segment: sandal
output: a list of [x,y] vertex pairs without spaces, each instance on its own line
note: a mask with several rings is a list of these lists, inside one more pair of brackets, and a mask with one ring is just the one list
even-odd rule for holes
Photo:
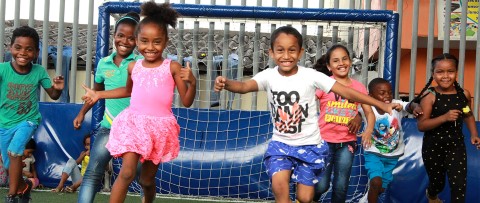
[[76,188],[75,190],[74,188],[70,186],[66,186],[65,189],[66,192],[68,193],[72,193],[76,192]]
[[58,189],[59,188],[57,188],[51,189],[51,192],[58,193],[64,192],[64,188]]
[[428,202],[429,203],[443,203],[443,201],[438,198],[438,195],[432,198],[428,193],[428,188],[426,191],[426,195]]

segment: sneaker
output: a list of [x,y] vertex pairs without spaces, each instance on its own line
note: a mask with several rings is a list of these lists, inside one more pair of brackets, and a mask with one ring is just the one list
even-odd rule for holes
[[17,199],[15,195],[8,195],[6,196],[5,197],[5,203],[18,203],[18,197]]
[[26,187],[22,193],[20,194],[18,194],[18,203],[29,203],[31,200],[31,191],[33,183],[28,179],[25,179]]

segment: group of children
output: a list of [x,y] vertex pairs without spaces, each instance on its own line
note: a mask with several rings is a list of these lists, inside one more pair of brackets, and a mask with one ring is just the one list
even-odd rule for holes
[[[214,91],[226,90],[239,93],[267,91],[273,125],[273,135],[264,157],[266,171],[272,182],[272,188],[276,202],[291,202],[289,195],[289,182],[295,181],[297,202],[307,203],[317,200],[321,194],[328,190],[333,172],[333,187],[332,202],[345,202],[347,188],[354,154],[357,148],[356,134],[361,122],[360,114],[365,116],[366,128],[362,135],[362,145],[365,149],[366,167],[370,181],[369,202],[375,202],[379,194],[383,192],[393,178],[392,171],[403,152],[403,132],[401,128],[401,120],[407,110],[418,117],[418,129],[425,132],[422,153],[429,180],[427,195],[429,201],[439,201],[437,195],[443,189],[445,173],[459,192],[452,192],[452,202],[464,202],[466,182],[466,156],[461,129],[465,121],[470,132],[472,145],[480,143],[472,114],[469,110],[470,94],[456,83],[458,60],[447,53],[432,60],[432,78],[418,97],[409,103],[393,100],[391,84],[380,78],[372,80],[368,86],[368,93],[362,84],[349,77],[351,62],[348,50],[342,45],[332,46],[318,64],[320,71],[296,65],[304,52],[302,35],[293,27],[285,26],[272,31],[269,55],[278,66],[262,71],[247,81],[236,81],[220,76],[215,79]],[[79,129],[86,113],[100,99],[106,99],[105,114],[96,135],[92,148],[85,142],[86,151],[82,152],[82,165],[86,165],[78,202],[92,202],[106,166],[111,157],[123,157],[122,168],[112,188],[110,202],[124,202],[129,184],[137,177],[142,187],[144,202],[153,202],[155,195],[155,177],[159,164],[176,158],[179,151],[179,127],[171,109],[175,87],[184,106],[189,107],[193,102],[196,92],[196,80],[189,66],[182,68],[180,63],[161,57],[168,41],[168,25],[175,27],[178,14],[168,3],[160,4],[151,1],[141,4],[141,15],[145,17],[141,21],[138,14],[130,13],[118,20],[115,25],[114,39],[115,51],[109,56],[101,60],[96,71],[94,89],[84,87],[86,92],[82,99],[86,102],[72,124]],[[38,87],[42,86],[53,100],[58,98],[64,85],[63,76],[55,77],[52,83],[44,68],[31,63],[39,54],[39,37],[34,29],[25,26],[16,29],[13,34],[10,48],[14,61],[0,64],[0,82],[1,94],[0,122],[1,154],[9,175],[9,190],[4,202],[28,202],[33,182],[22,177],[22,154],[40,120],[37,97]],[[450,158],[452,164],[437,166]],[[429,87],[432,80],[438,84],[434,87]],[[72,165],[80,164],[79,160],[72,160]],[[136,47],[141,57],[132,52]],[[141,172],[137,171],[139,160]]]

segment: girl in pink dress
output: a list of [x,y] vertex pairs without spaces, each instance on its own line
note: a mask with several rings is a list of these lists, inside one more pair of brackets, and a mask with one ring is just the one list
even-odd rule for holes
[[184,106],[189,107],[194,101],[196,90],[196,80],[189,66],[183,69],[179,63],[163,58],[162,54],[167,45],[168,39],[167,25],[176,26],[178,14],[168,3],[160,4],[151,1],[141,4],[141,13],[144,17],[138,25],[136,35],[138,50],[145,58],[129,64],[127,82],[126,87],[108,91],[95,91],[85,87],[86,93],[83,99],[89,103],[95,103],[98,99],[111,98],[131,97],[130,106],[120,113],[113,122],[108,143],[106,147],[114,157],[123,157],[123,162],[120,172],[112,188],[110,202],[124,202],[129,184],[134,180],[138,161],[142,161],[142,166],[140,178],[140,183],[145,194],[145,202],[153,202],[156,190],[155,177],[159,164],[163,162],[167,162],[177,157],[179,150],[179,126],[171,110],[174,94],[175,85]]

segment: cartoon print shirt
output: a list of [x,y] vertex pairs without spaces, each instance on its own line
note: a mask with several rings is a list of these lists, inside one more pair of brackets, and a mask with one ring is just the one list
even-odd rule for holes
[[312,69],[299,66],[297,74],[290,76],[283,76],[279,74],[278,67],[267,69],[257,74],[252,78],[258,83],[258,89],[267,91],[268,97],[268,106],[271,113],[272,119],[274,126],[272,140],[282,142],[291,146],[312,145],[318,145],[321,141],[320,132],[318,126],[318,116],[317,112],[318,108],[315,95],[316,88],[328,93],[336,81],[322,73]]
[[11,66],[10,62],[0,63],[0,128],[10,128],[24,121],[29,121],[38,125],[41,120],[41,115],[39,111],[39,94],[40,86],[47,89],[52,87],[52,82],[45,68],[37,64],[34,63],[29,73],[19,73]]
[[[392,103],[399,103],[402,105],[403,109],[399,112],[395,110],[392,111],[392,115],[387,114],[389,113],[379,114],[374,106],[372,109],[375,115],[376,119],[372,136],[372,144],[370,148],[364,150],[366,151],[378,154],[378,155],[386,157],[398,157],[403,155],[404,151],[404,144],[403,135],[404,133],[402,129],[401,120],[404,117],[408,114],[405,110],[408,102],[404,102],[400,100],[392,100]],[[363,119],[366,124],[366,119],[364,115]]]
[[[357,140],[356,134],[352,133],[349,133],[347,124],[357,115],[358,111],[358,106],[360,103],[349,100],[343,98],[339,95],[333,92],[327,93],[320,90],[316,90],[316,95],[320,102],[320,116],[318,122],[322,137],[325,141],[333,143],[339,143],[353,141]],[[368,94],[364,85],[357,80],[351,79],[351,84],[346,87],[353,89],[362,93],[366,95]],[[332,75],[331,78],[335,78]]]

